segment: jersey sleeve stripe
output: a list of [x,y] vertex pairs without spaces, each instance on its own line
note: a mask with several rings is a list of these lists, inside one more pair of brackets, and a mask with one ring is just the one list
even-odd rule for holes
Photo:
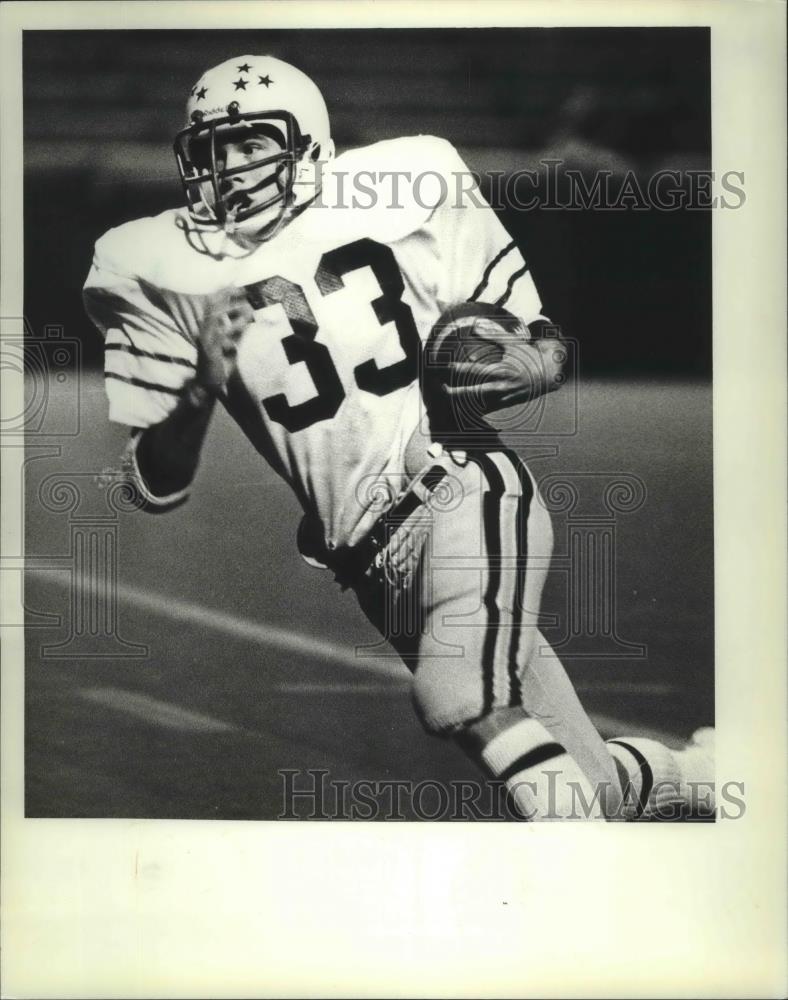
[[517,246],[513,239],[509,244],[500,251],[487,266],[480,282],[470,297],[468,301],[476,301],[486,288],[489,282],[493,271],[497,264]]
[[194,376],[195,367],[171,362],[169,358],[160,360],[143,355],[136,355],[126,351],[112,350],[105,353],[104,366],[105,374],[110,374],[124,378],[134,377],[148,383],[162,385],[176,391],[180,390],[186,381]]
[[181,396],[182,388],[175,388],[143,380],[135,377],[122,375],[115,372],[105,372],[105,379],[114,379],[136,387],[177,396]]
[[512,274],[509,279],[504,294],[497,300],[495,304],[500,307],[503,307],[511,295],[515,282],[528,271],[528,265],[524,264],[521,268]]
[[196,369],[196,364],[192,361],[187,359],[165,354],[141,349],[129,344],[117,343],[108,343],[104,346],[106,351],[118,351],[127,353],[136,357],[145,358],[168,363],[193,369]]
[[[147,329],[137,324],[136,317],[130,317],[129,322],[121,328],[116,325],[108,329],[105,341],[105,348],[119,349],[113,345],[117,345],[121,350],[125,347],[131,347],[130,353],[140,357],[153,357],[160,355],[177,363],[184,361],[196,362],[197,348],[179,334],[173,337],[170,331],[155,328]],[[161,346],[166,346],[166,352],[161,351]]]
[[135,428],[145,428],[162,422],[178,404],[179,398],[169,390],[159,391],[138,387],[120,380],[106,380],[105,389],[109,406],[109,417],[112,422]]

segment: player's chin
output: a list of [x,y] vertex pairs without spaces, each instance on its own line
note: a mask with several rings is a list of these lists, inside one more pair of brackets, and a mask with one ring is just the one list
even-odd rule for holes
[[262,238],[276,229],[281,219],[283,208],[281,200],[267,207],[258,207],[255,199],[244,196],[225,199],[224,204],[226,216],[234,221],[235,228],[240,231],[254,234]]

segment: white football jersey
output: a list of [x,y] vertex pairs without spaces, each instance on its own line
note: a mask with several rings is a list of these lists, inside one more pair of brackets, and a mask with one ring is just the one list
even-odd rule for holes
[[184,385],[195,376],[197,335],[213,294],[230,286],[244,288],[256,316],[239,341],[236,369],[227,384],[224,403],[256,448],[294,489],[306,513],[321,524],[326,545],[332,549],[357,544],[378,517],[369,484],[383,476],[388,483],[404,472],[404,449],[422,414],[417,369],[422,342],[445,307],[473,299],[503,304],[527,324],[540,316],[540,301],[526,264],[507,231],[470,182],[468,169],[449,142],[421,135],[384,142],[340,155],[326,172],[320,197],[269,241],[245,250],[221,232],[199,230],[183,208],[131,222],[110,231],[98,241],[84,293],[87,310],[105,337],[105,375],[111,420],[141,429],[159,423],[174,409]]

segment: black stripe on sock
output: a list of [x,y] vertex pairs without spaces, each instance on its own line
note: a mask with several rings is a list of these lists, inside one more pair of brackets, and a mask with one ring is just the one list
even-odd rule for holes
[[[639,818],[645,810],[654,784],[654,777],[652,769],[647,759],[638,749],[623,741],[614,739],[607,741],[622,747],[631,753],[640,768],[642,783],[637,810],[634,818]],[[621,788],[625,798],[627,797],[627,788]],[[628,783],[631,787],[631,778]]]
[[478,297],[486,288],[493,270],[498,263],[516,247],[515,241],[511,241],[507,246],[498,253],[488,265],[483,274],[482,279],[479,284],[470,297],[468,301],[475,301]]
[[505,782],[522,771],[526,771],[556,758],[566,753],[565,748],[559,744],[551,742],[543,744],[520,756],[499,775],[499,779]]

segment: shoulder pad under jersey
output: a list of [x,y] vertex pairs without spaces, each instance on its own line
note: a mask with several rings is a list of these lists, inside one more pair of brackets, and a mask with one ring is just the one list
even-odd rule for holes
[[383,242],[394,242],[421,228],[429,219],[437,207],[453,197],[461,174],[468,174],[467,168],[450,142],[434,136],[421,135],[382,141],[369,146],[350,150],[337,157],[326,180],[323,200],[342,225],[374,232],[376,238]]
[[156,216],[142,218],[130,221],[108,231],[96,242],[93,272],[140,280],[154,286],[198,294],[206,290],[206,278],[217,270],[215,262],[200,246],[198,233],[185,210],[179,208],[168,210]]

